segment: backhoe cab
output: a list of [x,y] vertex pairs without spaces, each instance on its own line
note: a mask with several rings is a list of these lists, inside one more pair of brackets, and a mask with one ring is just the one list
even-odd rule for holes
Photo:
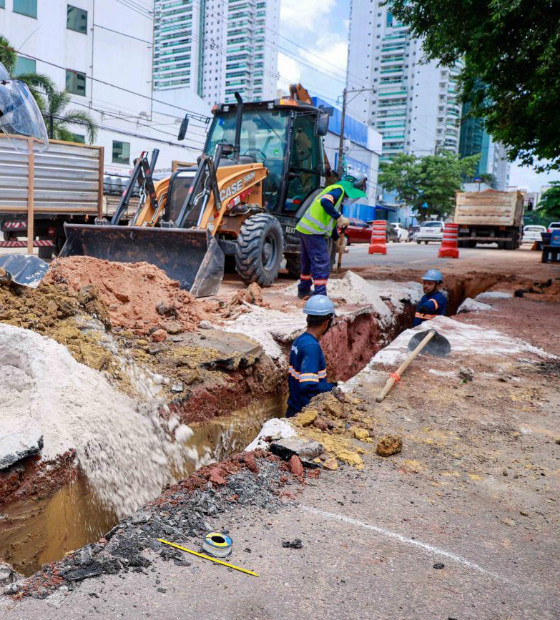
[[287,258],[287,269],[295,275],[299,274],[299,245],[295,232],[295,226],[315,196],[325,185],[330,169],[324,155],[322,139],[328,128],[329,112],[313,106],[307,92],[299,85],[291,88],[291,96],[274,101],[246,103],[236,94],[237,103],[215,106],[204,150],[196,165],[181,168],[163,181],[153,182],[150,171],[155,165],[154,153],[150,164],[145,156],[137,162],[132,182],[141,184],[143,199],[129,226],[120,225],[128,204],[124,198],[109,226],[66,226],[67,242],[61,254],[65,256],[80,254],[127,262],[148,261],[157,265],[198,297],[216,293],[223,276],[225,256],[233,257],[237,271],[245,283],[257,282],[262,286],[269,286],[276,280],[283,257]]

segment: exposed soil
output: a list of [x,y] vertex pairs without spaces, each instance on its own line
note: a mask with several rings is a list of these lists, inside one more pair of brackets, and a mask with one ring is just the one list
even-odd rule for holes
[[169,279],[163,271],[153,265],[146,263],[136,263],[132,264],[111,262],[88,257],[71,257],[54,260],[51,264],[45,280],[47,284],[65,285],[72,291],[77,293],[87,286],[95,288],[106,307],[113,327],[119,327],[132,330],[138,334],[144,334],[165,326],[166,320],[178,323],[181,331],[191,331],[197,328],[201,320],[210,318],[190,293],[180,290],[178,282]]

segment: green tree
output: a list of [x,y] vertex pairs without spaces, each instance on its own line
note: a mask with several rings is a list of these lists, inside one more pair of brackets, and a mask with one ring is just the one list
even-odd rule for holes
[[55,90],[48,94],[44,116],[49,138],[63,140],[71,142],[75,141],[74,134],[67,127],[73,124],[83,126],[88,134],[88,142],[93,143],[97,135],[97,127],[93,118],[86,111],[73,110],[65,111],[71,100],[70,95],[65,91],[59,91]]
[[560,181],[553,181],[550,188],[545,191],[542,196],[538,206],[538,212],[541,216],[541,219],[551,221],[560,221]]
[[445,151],[439,154],[420,157],[406,154],[395,156],[391,162],[382,163],[379,176],[379,182],[387,192],[396,192],[399,200],[415,208],[420,222],[435,215],[439,218],[445,217],[453,211],[455,206],[455,193],[461,189],[462,178],[472,176],[481,155],[475,155],[461,159],[456,155]]
[[[53,82],[48,76],[37,73],[18,74],[17,79],[27,84],[37,103],[41,111],[44,112],[46,104],[45,95],[54,92],[55,86]],[[0,35],[0,61],[5,67],[10,75],[14,77],[17,59],[17,53],[6,38]]]
[[[472,102],[472,114],[483,119],[490,134],[507,147],[510,160],[518,158],[526,165],[536,165],[537,170],[560,169],[560,124],[558,120],[560,105],[560,31],[558,25],[558,3],[554,0],[479,0],[387,0],[387,4],[396,18],[410,26],[413,35],[424,38],[423,45],[426,58],[439,60],[442,65],[449,66],[462,59],[466,62],[461,78],[463,99]],[[539,164],[537,160],[551,160],[545,164]]]

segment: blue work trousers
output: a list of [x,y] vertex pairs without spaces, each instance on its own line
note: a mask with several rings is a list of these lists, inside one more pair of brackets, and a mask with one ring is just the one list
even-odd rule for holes
[[327,285],[330,269],[330,257],[328,249],[327,239],[322,235],[305,234],[298,231],[300,240],[301,254],[301,270],[300,281],[298,287],[298,295],[302,297],[311,293],[312,284],[314,284],[314,290],[312,294],[316,294],[327,295]]

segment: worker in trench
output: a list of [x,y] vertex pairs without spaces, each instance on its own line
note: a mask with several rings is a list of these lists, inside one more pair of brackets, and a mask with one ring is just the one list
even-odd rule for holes
[[328,239],[338,240],[339,234],[336,227],[344,229],[348,226],[349,221],[342,213],[342,205],[351,203],[366,196],[365,192],[367,181],[366,176],[360,173],[347,174],[341,181],[324,189],[315,199],[308,208],[296,227],[300,239],[301,273],[298,288],[298,295],[299,299],[305,299],[313,295],[326,295],[328,278],[330,273],[331,262]]
[[326,361],[319,341],[330,328],[335,317],[335,309],[334,304],[326,295],[314,295],[307,302],[303,311],[307,316],[307,330],[296,339],[291,348],[289,364],[289,392],[287,417],[293,417],[309,404],[312,398],[321,393],[332,391],[338,384],[327,382]]
[[417,306],[413,324],[413,328],[426,321],[445,314],[447,300],[445,294],[440,290],[443,283],[443,275],[438,269],[429,269],[421,279],[422,281],[424,294]]

